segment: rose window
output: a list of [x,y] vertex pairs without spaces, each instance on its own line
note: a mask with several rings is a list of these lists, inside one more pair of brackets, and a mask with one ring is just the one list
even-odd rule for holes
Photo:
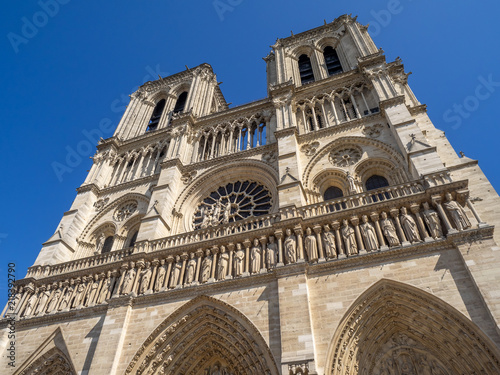
[[351,147],[350,148],[346,148],[331,152],[329,158],[331,163],[337,166],[341,167],[345,167],[356,164],[360,160],[362,156],[362,152],[359,148]]
[[262,185],[256,182],[250,181],[238,182],[219,187],[219,188],[211,193],[200,203],[195,212],[193,221],[194,225],[194,229],[202,229],[210,227],[233,222],[247,218],[251,216],[258,216],[268,214],[272,206],[272,200],[270,192]]
[[137,202],[133,201],[132,202],[128,202],[124,204],[118,209],[116,211],[114,215],[115,220],[118,221],[122,221],[130,217],[137,209]]

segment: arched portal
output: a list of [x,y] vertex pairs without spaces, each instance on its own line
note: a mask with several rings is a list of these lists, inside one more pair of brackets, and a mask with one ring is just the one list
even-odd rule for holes
[[176,311],[155,329],[136,354],[127,369],[125,374],[146,374],[150,375],[165,374],[200,375],[218,373],[223,369],[228,375],[275,375],[279,374],[277,367],[269,348],[263,338],[253,324],[242,314],[232,307],[211,297],[201,296],[194,299]]
[[493,343],[478,327],[450,305],[430,294],[411,286],[388,280],[381,280],[361,295],[351,307],[342,320],[332,340],[326,364],[325,374],[330,375],[363,374],[368,375],[438,374],[442,375],[465,374],[500,374],[499,352]]

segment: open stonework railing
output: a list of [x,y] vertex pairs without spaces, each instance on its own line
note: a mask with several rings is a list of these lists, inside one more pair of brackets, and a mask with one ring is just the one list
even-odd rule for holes
[[365,206],[389,200],[404,197],[408,197],[423,192],[424,188],[421,182],[411,182],[405,184],[378,189],[358,194],[331,200],[325,202],[317,203],[302,207],[299,207],[294,210],[282,210],[282,219],[286,219],[291,218],[295,215],[305,218],[309,218],[336,212]]
[[[98,305],[112,298],[128,295],[135,297],[185,288],[271,273],[276,269],[307,263],[311,266],[332,263],[355,257],[366,256],[388,250],[396,251],[413,246],[432,246],[433,241],[444,241],[447,236],[459,234],[469,235],[477,228],[488,227],[479,217],[468,197],[468,192],[462,182],[455,182],[417,192],[418,187],[410,183],[388,191],[399,192],[397,197],[354,207],[315,216],[273,222],[274,216],[267,217],[266,226],[251,230],[198,242],[190,246],[182,245],[182,237],[174,236],[150,243],[150,251],[128,254],[129,249],[114,253],[118,257],[111,261],[113,252],[104,257],[97,256],[50,267],[36,268],[42,272],[39,279],[24,279],[17,282],[14,295],[8,306],[14,306],[8,314],[20,318],[30,318]],[[384,197],[387,190],[383,188]]]
[[38,266],[33,266],[29,268],[27,273],[26,278],[41,278],[58,275],[107,264],[116,262],[131,254],[133,250],[132,248],[127,248],[107,253],[99,254],[89,257],[54,265]]

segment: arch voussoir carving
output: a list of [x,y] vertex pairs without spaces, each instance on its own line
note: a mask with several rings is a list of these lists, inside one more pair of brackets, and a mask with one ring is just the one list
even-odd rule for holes
[[222,302],[210,297],[201,296],[196,298],[179,309],[157,327],[144,343],[134,357],[126,370],[125,374],[184,374],[201,375],[206,373],[207,369],[215,373],[222,369],[229,375],[257,374],[278,375],[278,370],[271,352],[262,336],[248,319],[237,310]]
[[438,298],[415,287],[384,279],[375,284],[360,296],[343,318],[332,340],[326,365],[326,374],[332,375],[363,374],[437,374],[448,375],[461,373],[474,374],[500,374],[500,354],[492,341],[473,323],[453,308]]

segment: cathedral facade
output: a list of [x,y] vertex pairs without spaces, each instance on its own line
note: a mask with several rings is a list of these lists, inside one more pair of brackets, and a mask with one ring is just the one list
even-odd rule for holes
[[[2,374],[173,374],[177,375],[380,374],[500,374],[500,237],[495,227],[500,224],[500,199],[474,160],[456,154],[443,133],[435,127],[408,85],[408,76],[400,59],[388,63],[383,51],[376,47],[364,26],[347,14],[314,29],[277,40],[266,60],[268,98],[229,108],[211,66],[205,64],[141,85],[132,98],[113,136],[98,143],[92,166],[73,203],[23,279],[16,281],[15,294],[2,314],[1,329]],[[13,320],[16,328],[15,342],[7,338]],[[10,357],[14,345],[15,367]]]

